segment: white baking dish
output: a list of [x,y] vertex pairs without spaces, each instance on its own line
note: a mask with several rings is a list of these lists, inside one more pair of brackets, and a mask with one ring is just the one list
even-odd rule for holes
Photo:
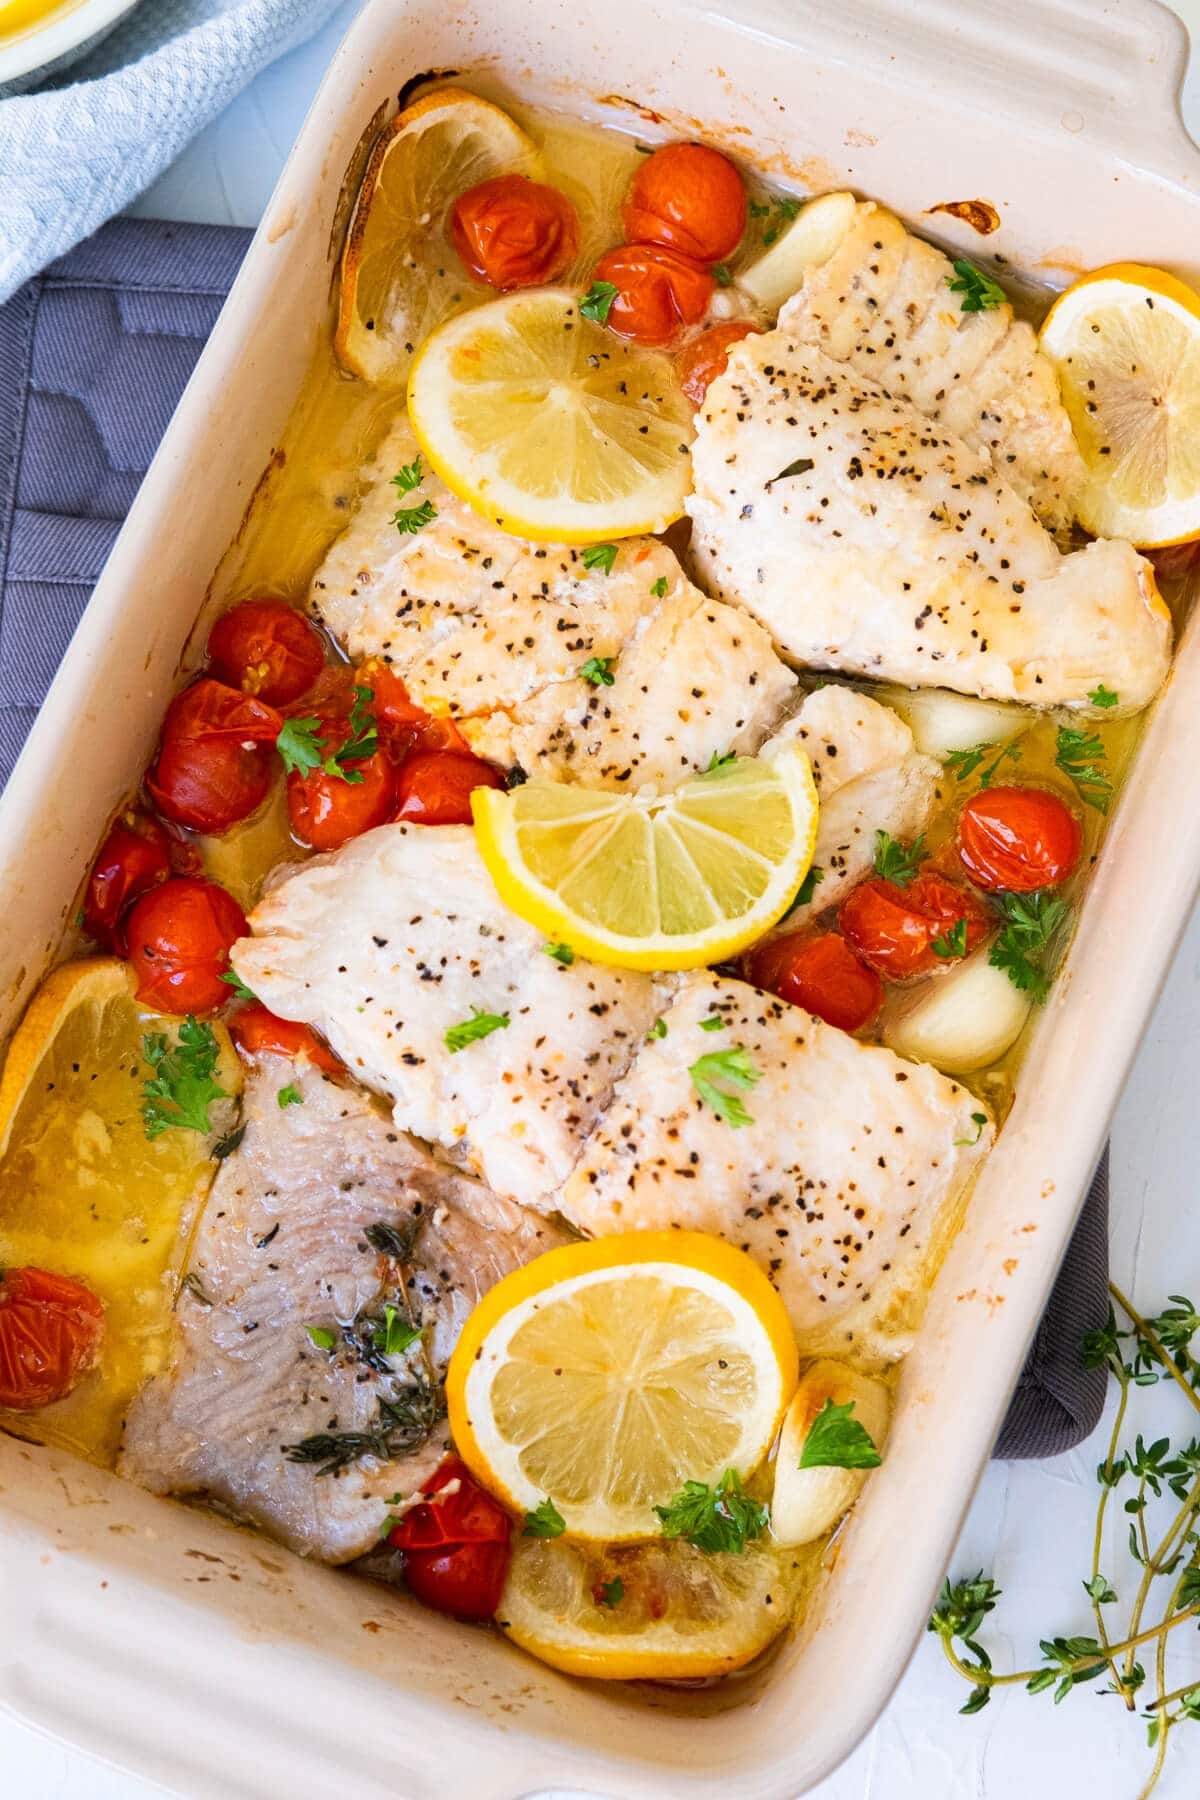
[[[207,1515],[162,1502],[69,1458],[0,1436],[0,1704],[188,1794],[275,1800],[321,1792],[508,1800],[556,1785],[607,1795],[784,1799],[813,1784],[846,1753],[883,1705],[918,1633],[1072,1227],[1093,1159],[1200,875],[1200,815],[1191,792],[1200,758],[1200,635],[1188,633],[1115,818],[1068,968],[1045,1013],[1013,1111],[934,1293],[925,1329],[906,1367],[889,1454],[853,1520],[806,1626],[765,1672],[706,1695],[588,1687],[555,1675],[487,1633],[459,1628],[387,1592],[302,1562]],[[705,131],[805,187],[856,186],[918,223],[936,202],[981,197],[998,206],[1004,224],[986,248],[1050,280],[1119,256],[1169,264],[1200,280],[1200,165],[1173,107],[1186,43],[1179,23],[1152,0],[1011,0],[1001,9],[979,0],[727,0],[736,17],[682,0],[611,0],[599,11],[546,0],[376,0],[357,23],[330,72],[236,287],[142,490],[0,807],[0,1027],[9,1026],[47,963],[105,820],[143,768],[205,592],[270,457],[318,333],[327,329],[346,167],[405,81],[425,68],[457,69],[472,85],[628,121],[631,102],[664,117],[644,132]],[[973,246],[970,230],[938,215],[939,236]],[[217,575],[218,594],[234,579],[236,549]]]

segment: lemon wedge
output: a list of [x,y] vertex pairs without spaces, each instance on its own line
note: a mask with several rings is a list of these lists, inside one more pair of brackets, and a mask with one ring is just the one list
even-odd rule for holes
[[501,897],[511,910],[592,961],[639,969],[684,969],[728,958],[758,938],[786,911],[807,873],[816,840],[818,801],[807,756],[790,743],[769,757],[734,759],[660,797],[648,788],[634,795],[603,792],[553,782],[531,781],[508,793],[476,788],[471,797],[477,842]]
[[334,343],[340,362],[373,382],[400,385],[407,375],[415,348],[437,324],[460,308],[477,302],[491,291],[468,277],[451,245],[447,230],[448,210],[459,195],[477,183],[503,173],[541,174],[541,159],[532,141],[499,107],[452,86],[425,95],[401,112],[373,151],[359,191],[342,258],[340,308]]
[[1039,343],[1056,367],[1064,399],[1089,476],[1075,507],[1081,523],[1095,535],[1124,538],[1147,549],[1188,541],[1200,535],[1200,295],[1167,272],[1140,264],[1112,264],[1083,277],[1058,298],[1042,326]]
[[763,1272],[743,1252],[708,1234],[683,1231],[618,1235],[550,1251],[496,1284],[471,1313],[451,1359],[445,1388],[453,1441],[474,1473],[519,1512],[532,1511],[549,1498],[573,1535],[608,1540],[660,1534],[656,1505],[668,1505],[691,1479],[714,1485],[728,1468],[749,1475],[766,1454],[797,1378],[797,1348],[783,1303]]
[[546,1663],[573,1675],[610,1680],[711,1678],[728,1674],[754,1659],[783,1630],[815,1559],[809,1551],[789,1551],[762,1541],[748,1544],[744,1553],[706,1553],[680,1541],[598,1546],[560,1538],[548,1541],[517,1537],[496,1623],[517,1644]]
[[505,530],[528,539],[588,544],[661,530],[682,515],[690,483],[692,408],[676,381],[670,358],[624,341],[581,314],[579,297],[566,289],[515,291],[447,321],[424,344],[413,363],[407,392],[411,424],[433,469],[454,493]]

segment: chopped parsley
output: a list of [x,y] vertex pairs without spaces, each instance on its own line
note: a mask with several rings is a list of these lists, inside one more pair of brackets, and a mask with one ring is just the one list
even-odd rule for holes
[[962,1146],[972,1147],[979,1143],[983,1128],[987,1125],[987,1115],[981,1112],[973,1112],[970,1116],[975,1128],[975,1133],[973,1137],[966,1137],[954,1141],[955,1147]]
[[473,1017],[448,1028],[444,1034],[444,1040],[449,1051],[454,1054],[475,1042],[486,1038],[498,1030],[507,1028],[511,1022],[508,1015],[495,1014],[473,1009]]
[[733,282],[733,276],[727,264],[723,263],[717,263],[712,266],[712,275],[720,287],[728,287]]
[[1119,701],[1119,693],[1107,689],[1102,682],[1097,688],[1089,692],[1087,698],[1096,706],[1103,709],[1109,709],[1117,705]]
[[668,1033],[667,1021],[663,1018],[658,1018],[647,1033],[647,1039],[664,1039]]
[[325,1351],[330,1352],[336,1347],[337,1335],[330,1327],[308,1325],[306,1329],[307,1336],[315,1348]]
[[286,719],[276,739],[276,748],[288,774],[297,773],[304,776],[321,767],[324,758],[325,742],[321,734],[322,721],[315,716]]
[[762,1077],[744,1047],[738,1046],[731,1049],[705,1054],[689,1067],[689,1074],[699,1096],[718,1116],[735,1129],[754,1123],[753,1119],[736,1093],[729,1093],[728,1088],[745,1091],[751,1089]]
[[853,1400],[839,1406],[827,1397],[810,1427],[802,1448],[798,1465],[800,1469],[826,1467],[838,1467],[846,1469],[871,1469],[880,1465],[882,1459],[872,1439],[863,1425],[852,1417],[855,1405]]
[[232,968],[221,974],[219,979],[231,987],[236,997],[256,1003],[258,998],[253,992],[241,979]]
[[611,574],[618,554],[618,547],[614,542],[589,545],[583,552],[582,560],[586,570],[601,568],[606,575]]
[[277,1091],[277,1103],[281,1110],[297,1104],[303,1104],[303,1097],[298,1088],[293,1084],[288,1084]]
[[701,773],[707,775],[718,773],[732,766],[737,760],[736,753],[731,751],[723,754],[714,752],[708,764]]
[[404,1321],[395,1305],[386,1302],[384,1320],[376,1325],[373,1336],[375,1346],[387,1357],[399,1356],[422,1336],[421,1328]]
[[699,1022],[699,1028],[704,1031],[711,1032],[723,1028],[728,1022],[722,1013],[715,1012]]
[[375,690],[366,686],[355,686],[352,706],[347,721],[348,734],[345,742],[335,752],[328,752],[327,739],[322,735],[324,722],[317,716],[287,719],[276,739],[276,747],[287,772],[306,776],[320,770],[326,775],[353,785],[363,782],[362,772],[346,766],[370,758],[378,749],[377,721],[372,706]]
[[189,1015],[179,1027],[177,1041],[172,1046],[165,1033],[146,1034],[142,1041],[144,1059],[152,1071],[152,1077],[144,1082],[141,1112],[146,1138],[153,1140],[172,1127],[206,1133],[210,1131],[209,1108],[213,1102],[228,1096],[215,1077],[220,1050],[212,1028]]
[[930,946],[936,956],[942,959],[947,959],[964,956],[967,950],[967,918],[961,917],[951,926],[932,940]]
[[[773,218],[770,225],[763,233],[762,241],[764,246],[768,247],[776,241],[784,225],[794,219],[800,211],[800,201],[785,197],[774,201],[774,211],[777,216]],[[765,208],[756,209],[752,206],[754,216],[764,216],[772,210]]]
[[419,454],[412,463],[402,466],[398,474],[391,478],[401,495],[410,493],[418,487],[423,479],[422,460]]
[[668,584],[665,576],[659,576],[651,586],[650,592],[655,597],[660,598],[665,597]]
[[685,1539],[698,1549],[710,1552],[743,1553],[747,1543],[762,1536],[767,1528],[769,1517],[767,1507],[746,1494],[736,1470],[728,1469],[713,1488],[694,1480],[687,1481],[682,1491],[665,1507],[655,1506],[665,1537]]
[[610,687],[614,685],[615,678],[612,672],[616,659],[612,657],[600,658],[591,656],[578,670],[579,678],[594,686],[603,686]]
[[579,309],[582,316],[601,324],[606,324],[613,304],[619,294],[618,288],[610,282],[595,280],[581,301]]
[[961,295],[961,311],[965,313],[979,312],[994,309],[1006,303],[1007,297],[1003,289],[993,280],[967,259],[958,259],[953,262],[954,278],[945,277],[950,290]]
[[812,865],[797,892],[781,919],[780,924],[800,907],[812,903],[817,885],[824,879],[824,872],[818,865]]
[[[988,789],[1005,760],[1020,761],[1023,754],[1019,746],[1014,743],[999,746],[993,741],[984,741],[971,748],[951,752],[944,758],[944,767],[955,775],[956,780],[961,782],[971,777],[987,759],[988,765],[978,779],[981,789]],[[998,753],[992,758],[993,750]]]
[[575,959],[575,952],[569,944],[561,943],[546,943],[543,947],[544,953],[563,966],[568,967],[572,965]]
[[437,510],[432,501],[427,498],[415,506],[399,508],[393,516],[392,523],[401,535],[414,535],[438,517]]
[[609,1582],[600,1583],[594,1592],[597,1604],[609,1607],[615,1607],[624,1598],[624,1589],[623,1582],[619,1576]]
[[1068,904],[1044,889],[1029,894],[1007,893],[997,896],[1005,922],[989,953],[989,963],[1005,971],[1018,990],[1028,993],[1034,1002],[1040,1004],[1047,998],[1051,979],[1045,964],[1051,940],[1069,917]]
[[525,1513],[522,1535],[528,1537],[547,1539],[555,1538],[563,1534],[566,1528],[565,1521],[551,1499],[546,1498],[534,1509]]
[[924,834],[919,835],[908,850],[884,830],[877,830],[874,866],[877,875],[901,888],[907,888],[917,876],[919,860],[923,852]]
[[354,698],[348,721],[349,734],[345,743],[322,763],[325,773],[339,777],[349,782],[362,782],[361,772],[347,772],[344,765],[370,758],[378,750],[378,733],[376,716],[372,708],[374,689],[366,686],[355,686]]
[[759,218],[764,218],[769,216],[771,209],[769,204],[751,200],[749,203],[749,212],[752,217]]
[[774,483],[790,477],[799,476],[812,470],[815,466],[813,458],[799,458],[786,466],[767,482],[766,486],[771,487]]
[[1103,766],[1106,758],[1105,746],[1096,734],[1068,727],[1060,727],[1057,734],[1055,763],[1071,780],[1084,803],[1106,815],[1111,802],[1113,783]]

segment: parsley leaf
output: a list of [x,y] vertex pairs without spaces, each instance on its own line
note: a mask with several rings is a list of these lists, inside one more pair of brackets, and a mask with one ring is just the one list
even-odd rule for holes
[[595,1591],[595,1596],[597,1603],[611,1608],[620,1603],[624,1595],[624,1589],[623,1582],[620,1577],[615,1577],[611,1582],[601,1583]]
[[998,752],[980,776],[979,784],[982,789],[988,789],[1005,760],[1018,761],[1022,759],[1022,750],[1014,742],[998,747],[994,741],[984,741],[971,748],[951,752],[944,758],[944,767],[955,775],[959,782],[968,779],[993,752]]
[[320,734],[322,721],[315,716],[286,719],[276,739],[276,748],[284,764],[286,772],[306,775],[321,766],[324,759],[325,741]]
[[1119,700],[1119,694],[1108,689],[1102,682],[1096,689],[1089,692],[1087,698],[1096,706],[1103,709],[1108,709],[1117,705]]
[[546,1498],[533,1510],[525,1513],[522,1535],[529,1537],[548,1539],[562,1535],[566,1528],[565,1521],[552,1500]]
[[575,959],[575,953],[570,945],[561,943],[548,943],[542,946],[544,953],[563,966],[571,966]]
[[437,510],[432,501],[427,498],[416,506],[398,509],[391,522],[402,535],[413,535],[437,518]]
[[306,1327],[307,1336],[314,1347],[328,1352],[335,1348],[337,1340],[336,1332],[327,1327],[310,1325]]
[[665,576],[660,576],[652,583],[650,591],[653,596],[659,598],[665,597],[667,590],[667,580]]
[[[731,1049],[705,1054],[689,1067],[689,1074],[700,1099],[734,1129],[753,1123],[753,1119],[735,1093],[728,1093],[727,1088],[750,1090],[762,1076],[744,1047],[738,1046]],[[726,1088],[718,1087],[717,1082],[725,1082]]]
[[824,879],[824,872],[818,865],[812,865],[792,901],[779,922],[783,923],[798,908],[812,903],[817,885]]
[[751,200],[749,203],[749,212],[752,217],[759,218],[763,218],[769,216],[771,208],[769,204],[758,202]]
[[683,1538],[703,1551],[743,1553],[747,1543],[763,1535],[768,1525],[768,1507],[746,1494],[735,1470],[729,1468],[712,1489],[700,1481],[689,1480],[667,1507],[655,1506],[666,1538]]
[[812,470],[815,465],[813,458],[799,458],[786,466],[765,484],[769,489],[774,483],[790,477],[799,476]]
[[211,1027],[189,1015],[179,1027],[177,1041],[172,1046],[163,1032],[143,1036],[143,1056],[153,1073],[143,1084],[141,1111],[146,1137],[152,1141],[172,1126],[206,1133],[211,1129],[208,1110],[213,1101],[228,1097],[214,1078],[220,1050]]
[[720,287],[728,287],[733,282],[733,276],[727,265],[723,263],[712,264],[712,275]]
[[982,1132],[987,1123],[987,1115],[981,1112],[972,1112],[970,1118],[976,1129],[974,1136],[952,1141],[955,1147],[962,1146],[972,1147],[979,1142]]
[[601,324],[606,324],[612,306],[619,293],[618,288],[610,282],[595,280],[581,301],[579,310],[582,316]]
[[1051,979],[1044,965],[1051,939],[1069,916],[1068,904],[1044,889],[1028,894],[1008,893],[998,896],[1005,924],[989,952],[989,963],[1004,970],[1018,990],[1029,993],[1035,1003],[1043,1003],[1048,993]]
[[931,948],[936,956],[943,959],[965,956],[967,948],[967,919],[962,917],[931,941]]
[[590,570],[601,567],[606,575],[611,574],[618,554],[618,547],[614,542],[589,545],[583,552],[582,559],[585,569]]
[[701,774],[706,775],[715,774],[733,765],[737,761],[736,753],[731,751],[723,754],[718,753],[714,751],[708,764]]
[[277,1092],[277,1104],[281,1110],[297,1104],[303,1104],[303,1097],[298,1088],[293,1084],[287,1084]]
[[658,1018],[646,1034],[647,1039],[661,1039],[667,1037],[668,1029],[665,1018]]
[[455,1053],[501,1029],[507,1028],[510,1023],[509,1016],[484,1012],[473,1008],[473,1017],[450,1027],[444,1032],[444,1040],[449,1051]]
[[1060,727],[1057,734],[1056,765],[1071,779],[1084,803],[1106,815],[1111,801],[1112,782],[1102,765],[1107,757],[1104,745],[1096,734],[1068,727]]
[[699,1028],[704,1031],[709,1032],[723,1028],[728,1022],[722,1013],[714,1012],[699,1022]]
[[956,279],[946,278],[950,291],[961,294],[961,311],[966,313],[990,310],[1005,304],[1007,297],[1004,291],[997,283],[966,259],[956,259],[952,265]]
[[400,1355],[422,1336],[421,1328],[403,1321],[395,1304],[385,1303],[385,1320],[374,1329],[374,1344],[387,1358]]
[[398,474],[391,478],[401,495],[414,491],[420,484],[423,478],[422,459],[419,454],[412,463],[402,466]]
[[231,987],[236,997],[256,1003],[258,998],[240,978],[232,968],[221,974],[219,979]]
[[901,888],[907,888],[916,877],[924,841],[924,834],[918,835],[909,851],[884,830],[876,830],[875,872],[882,878]]
[[374,689],[366,686],[355,686],[354,699],[348,720],[349,734],[345,743],[330,757],[326,758],[323,766],[325,773],[338,776],[347,781],[362,781],[361,773],[355,772],[347,773],[344,765],[367,759],[376,753],[378,746],[377,720],[371,704],[374,700]]
[[838,1467],[848,1469],[870,1469],[879,1466],[882,1459],[872,1439],[863,1425],[852,1417],[855,1406],[854,1400],[839,1406],[827,1397],[810,1427],[802,1448],[798,1465],[800,1469],[823,1467]]
[[595,686],[613,686],[615,681],[612,669],[616,659],[612,657],[603,658],[591,657],[578,670],[579,678]]

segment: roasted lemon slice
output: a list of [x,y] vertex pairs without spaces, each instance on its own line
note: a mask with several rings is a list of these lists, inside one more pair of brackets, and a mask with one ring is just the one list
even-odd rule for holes
[[748,1544],[744,1553],[706,1553],[679,1541],[602,1546],[560,1538],[549,1541],[518,1537],[496,1621],[525,1650],[566,1673],[600,1679],[701,1679],[728,1674],[758,1656],[783,1629],[815,1559],[809,1551],[786,1551],[765,1541]]
[[503,899],[510,909],[589,960],[633,968],[669,970],[700,966],[731,956],[759,937],[787,910],[809,869],[816,837],[818,803],[808,758],[791,743],[770,757],[735,759],[686,782],[669,796],[616,794],[533,780],[508,793],[476,788],[471,797],[479,849]]
[[478,1476],[520,1513],[552,1500],[571,1534],[609,1540],[660,1533],[656,1505],[668,1505],[691,1479],[713,1484],[729,1469],[744,1477],[763,1460],[797,1379],[797,1349],[782,1301],[764,1274],[744,1253],[705,1233],[666,1232],[621,1235],[551,1250],[497,1284],[471,1313],[451,1360],[447,1381],[449,1421],[456,1446]]
[[661,530],[682,514],[690,483],[691,406],[679,387],[667,356],[623,341],[581,313],[579,297],[563,288],[516,291],[449,320],[429,338],[413,363],[407,395],[412,426],[434,470],[452,491],[502,528],[525,538],[587,544]]
[[1133,264],[1113,264],[1085,276],[1058,298],[1041,328],[1041,346],[1055,364],[1075,435],[1088,469],[1088,481],[1076,504],[1079,519],[1090,532],[1152,547],[1188,541],[1200,535],[1200,295],[1164,270]]
[[358,196],[343,255],[340,308],[334,346],[340,360],[354,372],[376,382],[399,385],[405,380],[414,350],[438,323],[490,292],[469,279],[451,245],[446,229],[448,210],[457,196],[477,183],[503,173],[541,174],[540,156],[531,140],[501,109],[463,90],[445,87],[423,97],[400,113],[373,151]]

